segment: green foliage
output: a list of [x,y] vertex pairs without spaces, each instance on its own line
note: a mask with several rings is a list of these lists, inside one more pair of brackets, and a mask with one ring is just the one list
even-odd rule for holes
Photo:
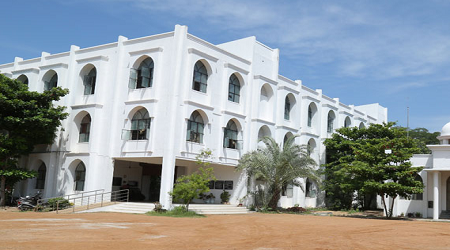
[[210,191],[209,186],[209,182],[216,179],[213,174],[213,168],[207,168],[211,163],[206,161],[211,157],[211,150],[203,150],[197,157],[197,162],[200,166],[197,172],[190,174],[192,175],[182,176],[177,179],[173,189],[169,194],[173,197],[174,200],[181,201],[185,205],[187,210],[189,206],[193,199],[199,198],[199,195]]
[[154,216],[158,216],[175,217],[179,218],[180,217],[205,217],[204,215],[198,214],[193,211],[188,211],[186,207],[184,206],[177,206],[173,209],[168,211],[164,210],[158,211],[151,211],[146,213],[147,215]]
[[420,152],[416,139],[406,138],[406,132],[405,128],[394,127],[395,123],[391,122],[385,124],[372,124],[367,128],[342,128],[337,130],[330,139],[326,139],[324,143],[327,148],[327,163],[325,167],[326,180],[324,184],[329,204],[334,208],[350,209],[352,194],[356,191],[361,195],[377,194],[381,196],[388,217],[392,217],[393,202],[389,210],[385,205],[385,196],[391,196],[394,201],[397,196],[409,197],[410,195],[423,192],[423,184],[414,178],[423,168],[413,168],[409,160],[414,153]]
[[36,144],[51,144],[55,138],[57,129],[60,125],[60,121],[66,118],[68,114],[63,112],[65,107],[59,106],[54,107],[53,102],[57,101],[68,93],[68,90],[64,90],[58,87],[41,93],[28,90],[28,86],[19,81],[10,79],[0,74],[0,168],[2,171],[0,175],[0,206],[4,205],[5,201],[5,191],[6,183],[14,183],[18,180],[34,177],[33,173],[18,169],[15,165],[16,160],[22,155],[26,155],[30,153]]
[[438,141],[437,137],[440,136],[440,132],[436,132],[432,133],[430,132],[425,128],[416,128],[409,131],[409,135],[410,137],[418,140],[418,146],[420,149],[420,153],[424,154],[428,154],[432,153],[430,149],[425,146],[427,145],[435,145],[440,144],[439,139]]
[[51,210],[55,210],[57,209],[59,210],[67,208],[71,206],[69,200],[65,199],[62,197],[55,197],[57,198],[52,198],[47,201],[47,205]]
[[300,177],[304,178],[307,177],[319,183],[318,173],[314,168],[316,165],[315,161],[309,157],[305,147],[294,143],[295,137],[289,138],[284,145],[278,145],[273,138],[265,137],[262,140],[266,146],[247,153],[239,160],[238,170],[245,171],[248,175],[265,182],[265,187],[263,192],[262,189],[252,194],[256,199],[256,206],[261,209],[267,208],[275,210],[277,206],[283,186],[289,184],[300,185],[295,180]]
[[225,190],[221,193],[220,197],[222,202],[225,203],[229,202],[230,196],[231,196],[230,193]]

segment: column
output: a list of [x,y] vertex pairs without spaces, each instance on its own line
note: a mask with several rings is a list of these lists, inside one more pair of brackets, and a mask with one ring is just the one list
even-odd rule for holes
[[434,176],[433,181],[433,220],[438,220],[439,218],[439,214],[440,210],[439,205],[439,172],[437,171],[433,173]]

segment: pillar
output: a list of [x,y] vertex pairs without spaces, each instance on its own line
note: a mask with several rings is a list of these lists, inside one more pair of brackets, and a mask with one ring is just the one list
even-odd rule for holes
[[433,181],[433,220],[438,220],[439,218],[439,214],[440,210],[439,205],[439,172],[437,171],[433,173],[434,176]]

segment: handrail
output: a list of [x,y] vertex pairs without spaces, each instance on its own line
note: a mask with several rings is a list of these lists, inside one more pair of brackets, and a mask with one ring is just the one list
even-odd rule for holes
[[[62,196],[42,199],[38,200],[38,204],[39,210],[56,211],[57,214],[60,210],[68,208],[72,208],[72,212],[75,212],[75,207],[85,207],[86,210],[90,209],[90,206],[102,207],[106,204],[121,202],[129,202],[129,189],[124,189],[122,190],[99,193],[93,191],[100,191],[98,190],[90,191],[78,194],[78,197],[74,197],[70,198],[71,195]],[[49,207],[49,204],[45,202],[53,198],[62,198],[56,201],[56,206],[55,208],[53,203],[53,207]],[[83,193],[91,193],[94,192],[94,194],[86,195]],[[65,197],[70,197],[66,200]]]
[[48,201],[50,199],[59,198],[63,198],[67,196],[67,198],[65,199],[69,200],[70,198],[70,196],[79,195],[85,196],[84,195],[84,194],[89,193],[95,192],[96,195],[98,191],[100,191],[104,192],[104,189],[98,189],[96,190],[87,191],[71,194],[62,196],[50,197],[46,198],[42,198],[38,200],[38,204],[40,203],[44,203],[41,201]]

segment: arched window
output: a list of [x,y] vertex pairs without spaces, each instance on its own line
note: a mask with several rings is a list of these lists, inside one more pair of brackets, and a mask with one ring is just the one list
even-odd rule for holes
[[187,130],[187,136],[186,140],[189,141],[199,143],[203,143],[204,127],[204,123],[202,118],[198,111],[194,111],[191,115],[188,121]]
[[315,139],[310,139],[307,144],[307,152],[308,156],[311,156],[312,152],[313,154],[316,146],[316,144],[314,140]]
[[223,144],[224,148],[238,149],[238,131],[236,123],[232,120],[230,120],[224,130],[224,142]]
[[[420,194],[412,194],[411,199],[414,200],[423,200],[423,193],[418,193]],[[418,175],[415,177],[415,181],[421,181],[419,182],[423,183],[423,181],[420,175]]]
[[286,96],[285,101],[284,115],[284,119],[289,120],[290,120],[290,119],[291,103],[288,96]]
[[310,180],[308,177],[306,180],[305,196],[311,198],[315,198],[316,196],[317,188],[314,182],[310,181]]
[[42,163],[38,169],[37,173],[36,184],[35,188],[38,189],[44,189],[45,185],[46,173],[46,167],[44,163]]
[[89,114],[87,114],[82,120],[80,124],[79,141],[80,142],[89,142],[90,132],[91,118]]
[[91,95],[95,93],[96,77],[97,72],[95,67],[91,69],[88,74],[84,76],[83,83],[85,88],[84,89],[84,95]]
[[28,85],[28,78],[27,76],[22,74],[23,75],[21,75],[16,79],[18,80],[27,85]]
[[200,61],[199,61],[195,64],[194,68],[193,83],[192,89],[205,93],[207,92],[207,85],[208,75],[207,70],[204,64]]
[[349,127],[351,126],[351,121],[349,117],[346,117],[344,123],[344,127],[348,128]]
[[50,78],[50,80],[48,81],[44,81],[44,90],[47,91],[53,88],[57,87],[58,77],[56,73]]
[[130,76],[129,88],[134,89],[145,88],[152,87],[153,77],[154,63],[152,59],[151,58],[147,58],[143,61],[142,61],[137,70],[135,69],[131,69]]
[[314,122],[314,117],[317,110],[317,108],[314,103],[311,103],[308,107],[308,114],[307,125],[308,127],[312,127],[312,126]]
[[82,161],[77,166],[75,170],[75,181],[74,179],[75,185],[75,191],[84,191],[85,178],[86,170],[85,166]]
[[333,111],[329,111],[328,115],[327,126],[327,131],[328,133],[332,133],[334,128],[334,123],[335,115]]
[[131,140],[147,140],[149,137],[150,119],[148,111],[144,108],[138,110],[134,115],[131,122]]
[[229,87],[228,100],[234,102],[239,103],[240,99],[240,88],[241,88],[239,79],[237,78],[235,74],[232,74],[229,79]]
[[289,132],[285,134],[283,141],[283,145],[287,142],[289,138],[294,137],[294,135],[290,132]]
[[359,126],[359,129],[365,128],[365,126],[363,122],[361,122]]

